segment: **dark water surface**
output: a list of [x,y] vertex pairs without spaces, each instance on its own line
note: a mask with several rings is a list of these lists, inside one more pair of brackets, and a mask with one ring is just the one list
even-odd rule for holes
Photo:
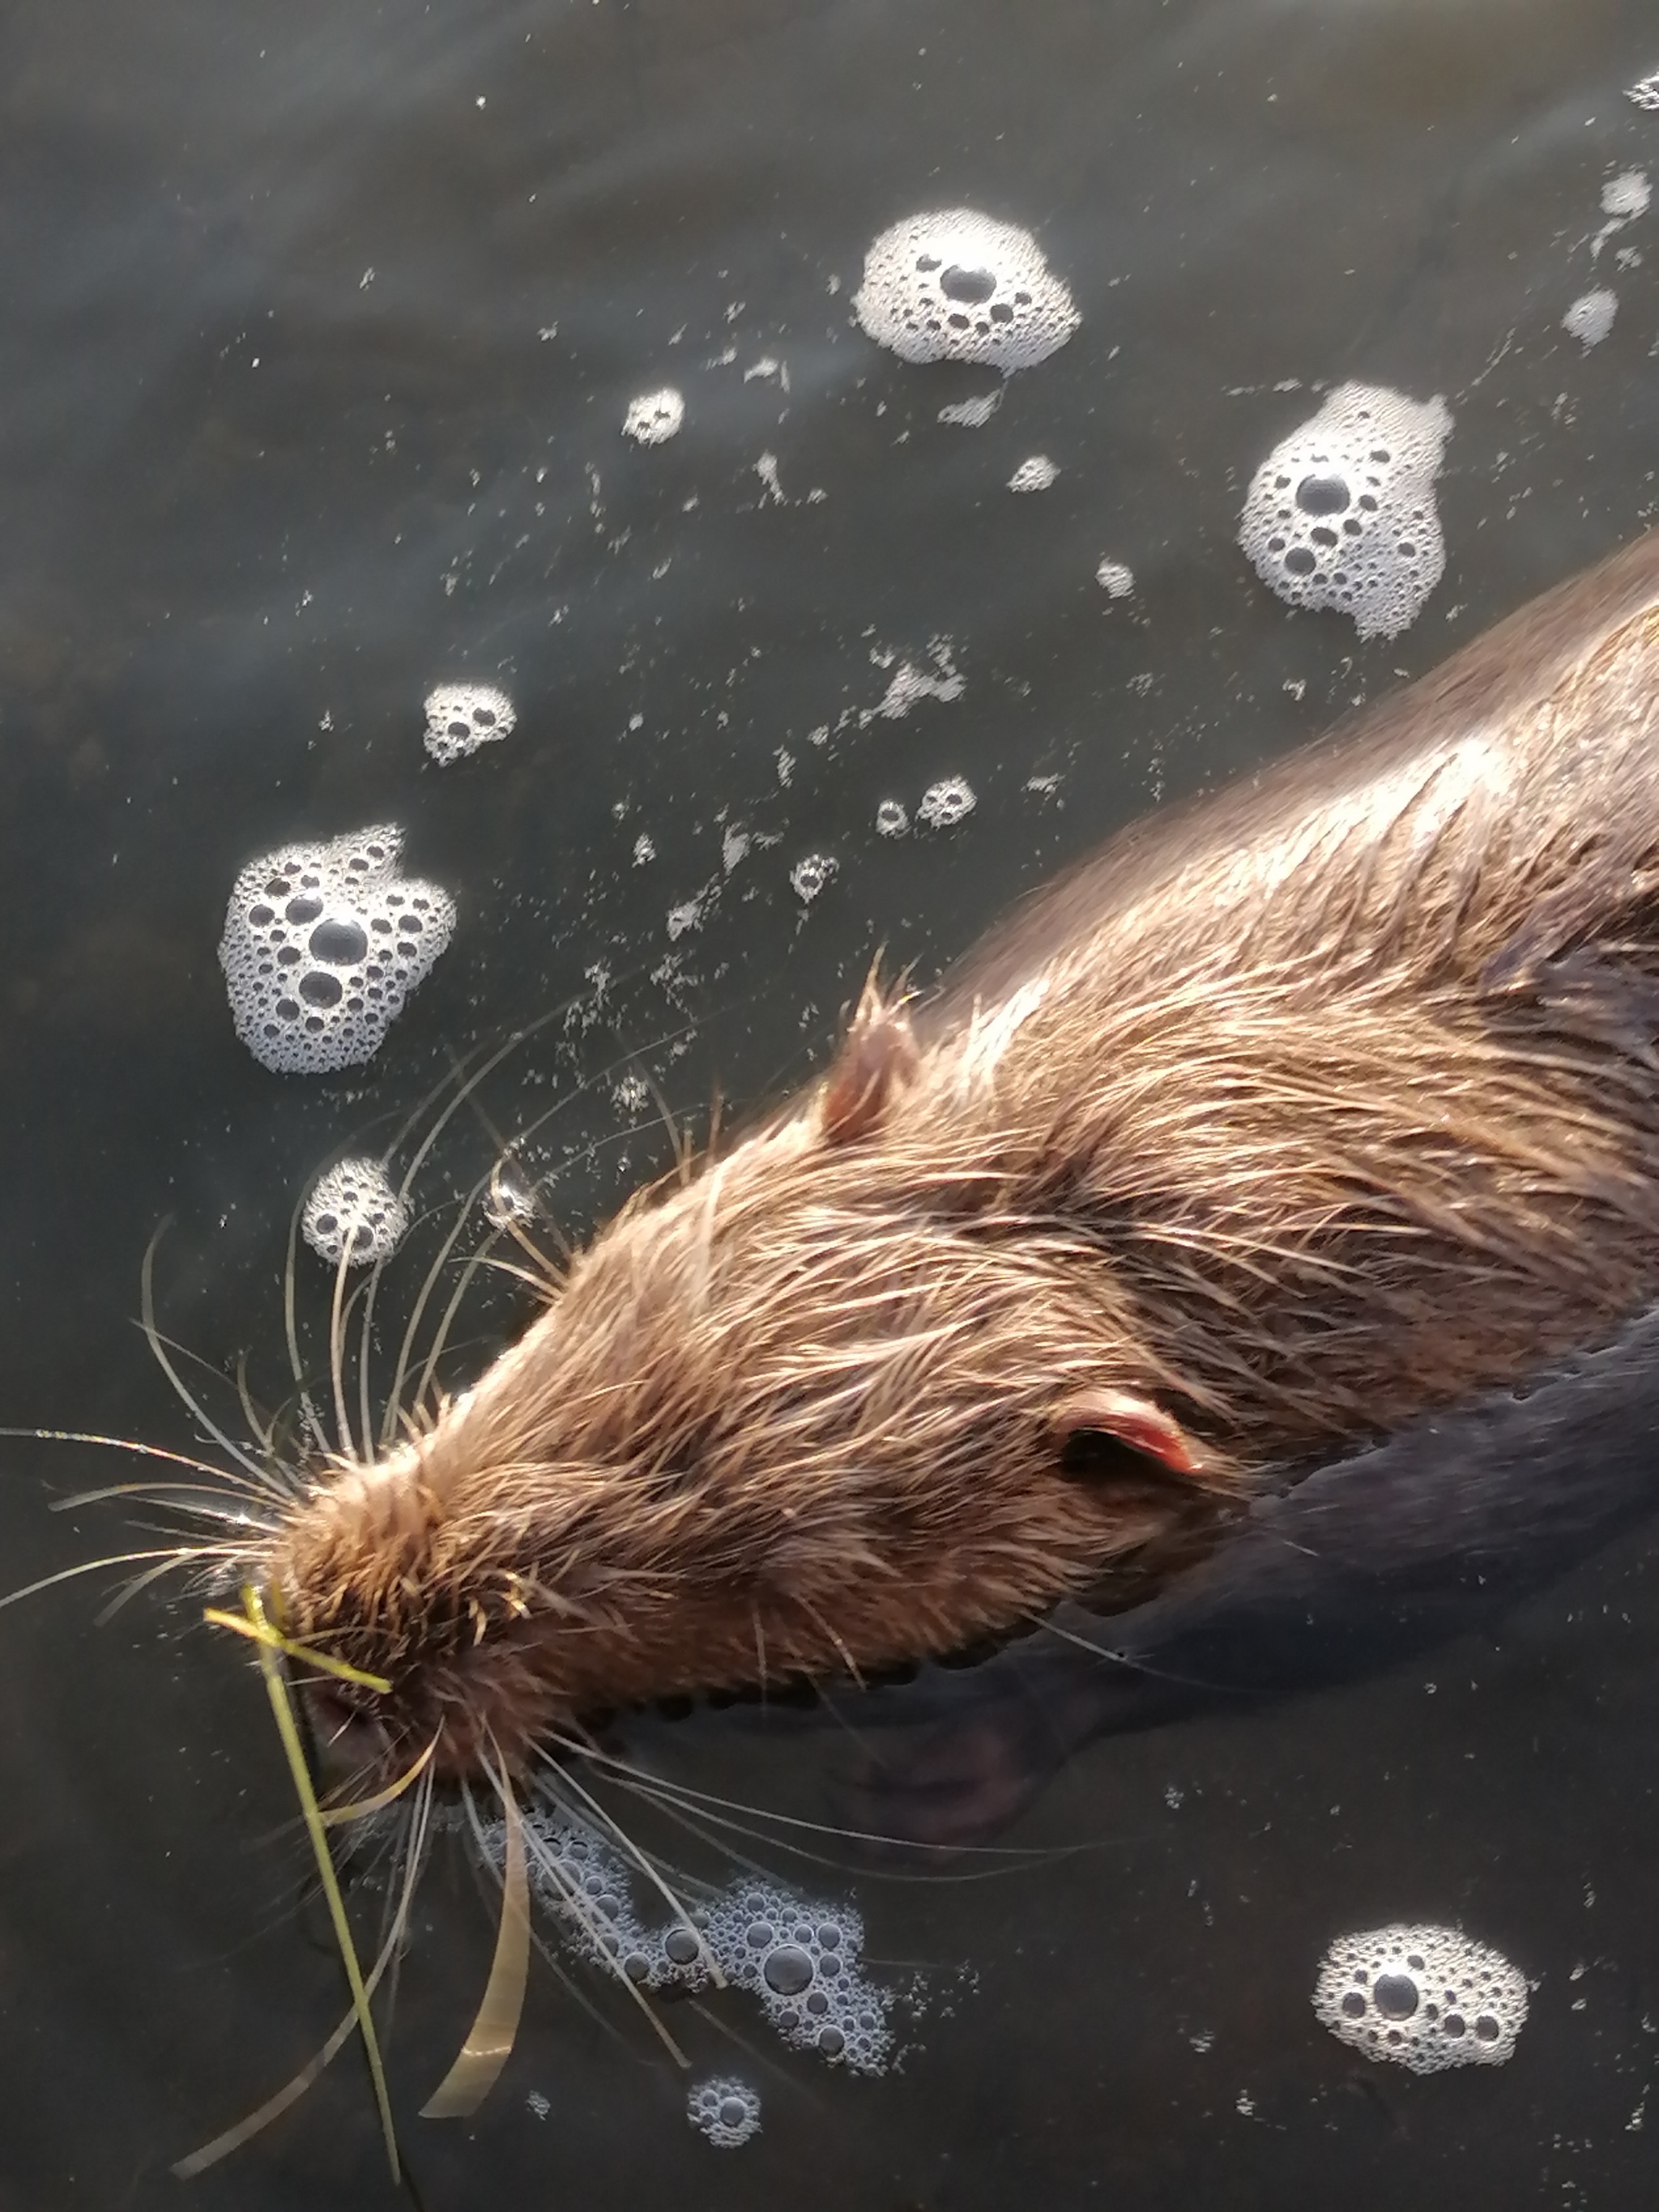
[[[817,1063],[875,948],[933,973],[1014,893],[1156,799],[1200,788],[1309,734],[1638,530],[1654,509],[1659,323],[1649,216],[1590,260],[1605,181],[1659,163],[1659,122],[1621,97],[1659,58],[1651,0],[690,0],[14,3],[0,25],[0,784],[6,1154],[0,1419],[115,1431],[189,1449],[196,1434],[133,1328],[142,1254],[161,1217],[163,1325],[210,1362],[222,1419],[239,1352],[267,1405],[285,1395],[280,1281],[289,1208],[331,1149],[384,1136],[462,1054],[573,1003],[496,1075],[421,1194],[434,1203],[555,1104],[533,1156],[564,1226],[580,1233],[668,1153],[660,1125],[617,1100],[615,1077],[644,1069],[679,1111],[767,1097]],[[715,2153],[685,2125],[684,2082],[625,2005],[585,1981],[596,2020],[538,1967],[520,2047],[475,2124],[414,2118],[469,2021],[489,1959],[489,1922],[459,1862],[431,1880],[392,2045],[395,2091],[424,2203],[921,2209],[1630,2204],[1653,2186],[1648,2102],[1659,2045],[1653,1732],[1659,1653],[1650,1537],[1639,1532],[1502,1623],[1352,1687],[1093,1745],[1006,1840],[1034,1856],[908,1881],[809,1866],[796,1879],[861,1905],[880,1973],[929,1991],[899,2069],[870,2081],[787,2052],[740,2002],[675,2014],[693,2058],[761,2088],[764,2131],[740,2152]],[[118,2207],[182,2202],[167,2166],[286,2080],[340,2016],[337,1966],[297,1893],[304,1854],[258,1678],[179,1601],[146,1596],[99,1630],[97,1585],[78,1583],[3,1616],[8,1790],[0,1926],[0,2203]],[[317,1081],[267,1075],[234,1038],[215,954],[228,885],[254,853],[380,820],[404,826],[410,865],[455,894],[457,939],[368,1071]],[[1291,617],[1259,586],[1233,543],[1243,487],[1267,450],[1347,376],[1447,396],[1446,578],[1407,636],[1361,647],[1335,617]],[[899,216],[961,202],[1032,228],[1082,310],[1079,333],[972,432],[936,420],[992,374],[902,365],[849,321],[865,246]],[[1318,1957],[1335,1934],[1395,1918],[1465,1923],[1538,1983],[1513,2063],[1424,2081],[1353,2063],[1308,2008]],[[391,2204],[362,2069],[349,2051],[297,2112],[192,2190],[204,2208]],[[859,1752],[833,1731],[769,1739],[707,1714],[663,1728],[662,1757],[714,1789],[824,1817]],[[51,1515],[52,1494],[120,1477],[119,1462],[12,1446],[3,1488],[8,1586],[129,1541],[118,1506]],[[511,739],[444,772],[422,756],[421,700],[445,676],[504,683],[520,714]],[[953,833],[878,838],[875,808],[964,775],[979,805]],[[865,725],[899,656],[921,665],[948,638],[963,696]],[[653,451],[619,434],[629,398],[667,381],[686,394],[684,432]],[[1593,281],[1620,295],[1613,336],[1586,355],[1559,319]],[[813,851],[840,871],[809,909],[789,872]],[[1035,452],[1061,470],[1040,497],[1003,489]],[[1109,603],[1093,579],[1103,555],[1133,568],[1136,596]],[[481,1340],[507,1323],[500,1295],[461,1324]],[[670,939],[670,910],[701,897],[702,925]]]

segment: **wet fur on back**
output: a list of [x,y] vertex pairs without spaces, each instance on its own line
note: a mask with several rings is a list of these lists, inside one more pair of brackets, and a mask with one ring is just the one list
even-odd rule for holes
[[1235,1504],[1274,1477],[1608,1335],[1659,1286],[1659,543],[1653,538],[1516,617],[1341,738],[1218,796],[1133,828],[1013,917],[931,1006],[867,990],[829,1076],[684,1186],[643,1194],[574,1263],[555,1303],[476,1387],[380,1465],[330,1471],[252,1566],[281,1592],[294,1630],[395,1683],[391,1699],[354,1698],[396,1757],[437,1735],[441,1768],[467,1771],[491,1737],[514,1764],[545,1730],[594,1709],[674,1691],[877,1666],[952,1647],[1135,1564],[1151,1573],[1202,1547]]

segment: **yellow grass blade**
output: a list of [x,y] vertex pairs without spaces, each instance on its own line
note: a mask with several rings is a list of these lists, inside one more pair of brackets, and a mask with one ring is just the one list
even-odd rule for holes
[[[200,2148],[173,2164],[172,2172],[180,2180],[191,2179],[242,2147],[301,2099],[340,2051],[358,2024],[355,2004],[322,2047],[289,2083],[251,2114]],[[372,1997],[404,1939],[423,1855],[428,1808],[424,1805],[417,1811],[399,1906],[384,1946],[364,1984],[366,1994]]]
[[529,1896],[523,1818],[515,1802],[504,1766],[491,1777],[502,1799],[506,1838],[501,1914],[489,1978],[471,2029],[450,2071],[421,2111],[423,2118],[465,2118],[474,2113],[501,2074],[515,2041],[526,1989],[530,1948]]
[[312,1784],[289,1691],[278,1663],[277,1650],[283,1641],[268,1625],[258,1590],[249,1584],[241,1591],[275,1717],[301,1807],[353,2001],[354,2015],[364,2045],[393,2180],[400,2180],[400,2165],[387,2087],[370,2008],[317,1800]]
[[261,1613],[257,1620],[216,1608],[204,1608],[204,1620],[246,1637],[266,1649],[319,1669],[343,1680],[385,1694],[390,1694],[394,1686],[386,1679],[355,1668],[331,1656],[312,1650],[308,1646],[283,1636]]
[[374,1814],[396,1800],[424,1771],[434,1756],[439,1739],[436,1735],[401,1778],[373,1796],[344,1806],[319,1808],[319,1819],[325,1827],[346,1824]]

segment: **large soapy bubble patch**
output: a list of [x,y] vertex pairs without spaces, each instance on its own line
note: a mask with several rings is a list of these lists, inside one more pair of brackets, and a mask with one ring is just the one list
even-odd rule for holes
[[378,1050],[392,1022],[448,944],[456,921],[453,902],[441,888],[396,873],[403,833],[394,826],[375,826],[322,843],[283,848],[248,863],[234,880],[219,951],[236,1033],[262,1065],[277,1073],[321,1073],[364,1063]]
[[1452,417],[1442,399],[1418,402],[1389,388],[1347,383],[1329,393],[1317,414],[1276,447],[1253,477],[1241,520],[1239,543],[1265,582],[1293,607],[1348,613],[1363,638],[1395,636],[1411,625],[1444,571],[1445,554],[1433,491]]
[[391,1184],[382,1163],[370,1158],[353,1157],[340,1160],[318,1177],[306,1200],[301,1214],[301,1230],[307,1243],[323,1258],[337,1266],[343,1257],[349,1266],[382,1261],[392,1255],[410,1225],[409,1206]]
[[[786,2044],[864,2074],[881,2073],[895,2057],[894,1993],[871,1982],[862,1964],[862,1917],[848,1905],[808,1899],[775,1884],[744,1877],[732,1888],[691,1908],[690,1915],[651,1923],[638,1911],[628,1867],[598,1833],[537,1810],[526,1816],[532,1887],[574,1954],[622,1973],[640,1990],[678,1994],[708,1991],[715,1985],[715,1966],[727,1985],[756,1998],[769,2024]],[[499,1867],[505,1854],[500,1822],[483,1831],[484,1847]]]
[[436,686],[425,701],[427,727],[424,738],[426,751],[441,765],[447,765],[478,750],[483,744],[506,738],[515,726],[516,713],[508,694],[496,687],[458,684]]
[[1528,2011],[1526,1978],[1500,1954],[1446,1927],[1395,1924],[1344,1936],[1332,1945],[1322,1966],[1311,2001],[1317,2018],[1337,2039],[1370,2056],[1398,2063],[1415,2073],[1426,2074],[1469,2063],[1499,2064],[1510,2058]]
[[1081,319],[1065,284],[1053,275],[1030,233],[969,210],[952,209],[915,216],[881,232],[869,248],[854,310],[866,335],[911,363],[945,360],[988,364],[1006,374],[1036,364],[1066,344]]

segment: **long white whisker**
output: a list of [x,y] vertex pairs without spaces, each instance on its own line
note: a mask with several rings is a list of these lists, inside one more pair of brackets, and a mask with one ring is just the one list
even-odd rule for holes
[[173,1498],[181,1500],[191,1498],[211,1502],[173,1504],[170,1510],[270,1534],[278,1524],[257,1515],[244,1503],[227,1503],[222,1494],[204,1485],[172,1482],[112,1485],[52,1501],[49,1510],[60,1513],[123,1497],[135,1497],[162,1504]]
[[153,1355],[185,1407],[214,1439],[257,1483],[268,1481],[267,1471],[254,1461],[204,1412],[171,1362],[155,1326],[153,1287],[154,1259],[159,1240],[167,1225],[165,1222],[157,1230],[146,1251],[141,1272],[141,1291],[143,1331]]
[[[218,1468],[186,1455],[129,1439],[91,1432],[70,1431],[45,1428],[0,1427],[0,1437],[82,1443],[114,1449],[185,1468],[210,1479],[207,1486],[228,1486],[269,1503],[270,1494],[265,1484],[249,1481],[245,1475]],[[76,1500],[55,1503],[52,1510],[64,1510]]]
[[626,1786],[667,1808],[686,1810],[694,1806],[721,1825],[809,1857],[815,1856],[768,1834],[766,1828],[750,1828],[730,1815],[744,1814],[752,1820],[838,1840],[913,1851],[940,1851],[954,1858],[970,1854],[1009,1863],[1041,1862],[1069,1853],[1051,1848],[990,1845],[936,1844],[849,1828],[773,1812],[657,1777],[578,1740],[550,1732],[548,1740],[590,1763],[605,1767]]
[[0,1596],[0,1609],[83,1575],[111,1568],[132,1565],[143,1560],[165,1559],[172,1564],[182,1565],[209,1558],[238,1556],[243,1547],[221,1544],[201,1544],[144,1549],[80,1563]]

